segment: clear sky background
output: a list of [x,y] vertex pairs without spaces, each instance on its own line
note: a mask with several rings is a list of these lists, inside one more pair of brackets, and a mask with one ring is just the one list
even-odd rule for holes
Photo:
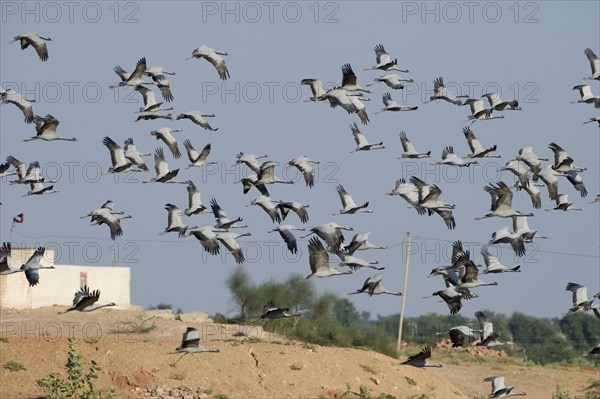
[[[562,177],[558,189],[586,211],[565,213],[536,210],[529,226],[553,238],[536,242],[520,260],[507,245],[493,249],[507,266],[521,265],[522,273],[481,277],[486,281],[498,281],[500,286],[479,288],[480,299],[465,302],[461,313],[468,316],[480,308],[508,314],[517,311],[539,316],[558,316],[570,306],[571,297],[564,287],[570,281],[588,285],[590,295],[600,290],[599,244],[600,204],[588,204],[599,191],[599,128],[582,122],[599,113],[591,104],[569,104],[579,96],[572,88],[592,73],[583,51],[588,46],[600,55],[600,3],[591,1],[495,2],[296,2],[172,2],[156,1],[104,3],[27,2],[3,2],[0,32],[0,83],[36,100],[35,114],[57,116],[63,136],[77,136],[78,142],[22,142],[35,134],[34,125],[25,125],[21,112],[11,104],[0,107],[0,159],[10,154],[26,162],[39,161],[47,178],[58,178],[56,195],[22,198],[29,188],[0,183],[2,240],[7,241],[12,218],[23,211],[26,221],[16,227],[11,240],[23,246],[45,245],[56,251],[58,264],[117,264],[131,267],[132,303],[146,306],[163,302],[184,309],[233,314],[234,306],[223,282],[236,264],[224,248],[218,258],[206,254],[194,238],[178,239],[175,234],[159,236],[167,221],[166,202],[187,207],[185,185],[140,184],[154,173],[97,177],[110,166],[109,151],[100,143],[106,134],[119,143],[131,136],[142,153],[164,146],[147,133],[163,126],[185,129],[176,135],[180,146],[187,137],[197,149],[212,142],[211,159],[220,162],[216,167],[184,170],[186,157],[176,160],[166,151],[169,167],[181,169],[178,179],[195,181],[207,205],[214,196],[231,217],[242,216],[253,236],[242,239],[247,260],[244,266],[256,282],[309,273],[307,239],[300,240],[298,256],[289,255],[278,235],[265,233],[274,226],[260,207],[245,207],[259,192],[243,195],[240,185],[232,184],[248,172],[247,168],[232,168],[237,152],[268,154],[279,176],[297,179],[297,184],[269,186],[272,198],[310,203],[308,228],[333,220],[358,232],[372,231],[371,241],[391,248],[358,252],[359,256],[385,265],[384,284],[389,290],[402,290],[406,232],[412,231],[415,252],[412,257],[406,308],[409,317],[429,312],[448,313],[445,304],[420,298],[442,288],[442,280],[424,278],[433,267],[449,264],[450,242],[459,239],[468,244],[477,263],[483,263],[478,251],[496,229],[510,225],[511,219],[473,220],[489,211],[490,197],[482,188],[489,182],[515,182],[512,174],[495,172],[524,146],[532,146],[538,155],[553,158],[547,144],[555,142],[564,147],[577,164],[589,168],[583,175],[590,196],[584,198]],[[366,104],[371,124],[359,127],[371,142],[385,141],[385,150],[350,154],[355,145],[348,125],[359,119],[324,103],[303,103],[311,95],[308,87],[299,84],[304,77],[340,84],[342,64],[351,63],[362,87],[384,73],[361,70],[376,63],[373,47],[380,42],[417,83],[396,91],[378,83]],[[420,104],[429,97],[439,75],[458,92],[478,97],[489,91],[500,91],[505,100],[518,99],[522,112],[504,111],[505,119],[477,122],[471,127],[484,146],[497,145],[502,158],[486,160],[468,169],[433,166],[447,144],[463,155],[469,152],[462,131],[470,109],[445,103]],[[210,123],[220,131],[209,132],[187,121],[152,121],[133,123],[142,98],[130,89],[108,90],[118,78],[111,69],[118,64],[130,72],[141,57],[178,74],[170,78],[176,113],[194,110],[217,115]],[[443,189],[442,199],[455,204],[456,231],[447,230],[439,216],[418,216],[401,198],[384,196],[398,178],[416,175]],[[122,221],[125,234],[113,242],[105,226],[93,226],[77,217],[99,207],[107,199],[135,218]],[[226,59],[232,78],[224,83],[206,60],[184,61],[202,43],[230,54]],[[315,280],[316,288],[343,295],[360,287],[373,270],[358,270],[355,275]],[[350,296],[358,310],[384,315],[399,312],[399,297]],[[48,45],[50,59],[43,64],[32,49],[21,51],[11,37],[30,30],[53,39]],[[295,170],[284,170],[285,163],[301,154],[320,161],[315,188],[308,189]],[[369,201],[373,214],[330,216],[341,207],[335,186],[342,183],[358,203]],[[421,161],[397,160],[402,150],[397,134],[405,130],[419,151],[432,150],[432,158]],[[419,106],[418,112],[374,114],[387,90],[398,102]],[[517,192],[513,207],[524,212],[534,211],[527,193]],[[187,224],[202,226],[215,223],[211,213],[185,218]],[[554,207],[543,187],[543,208]],[[589,82],[595,95],[600,94],[599,83]],[[295,214],[285,221],[301,226]]]

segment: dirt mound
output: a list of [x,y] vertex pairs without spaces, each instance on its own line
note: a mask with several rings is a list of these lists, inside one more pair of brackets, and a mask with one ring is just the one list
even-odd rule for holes
[[[599,377],[597,370],[543,368],[529,365],[500,364],[475,362],[466,364],[450,357],[456,354],[442,349],[434,351],[432,361],[445,364],[442,368],[421,369],[399,365],[400,361],[375,352],[357,349],[325,347],[290,341],[263,331],[258,327],[218,325],[213,323],[191,324],[203,331],[203,345],[222,352],[185,355],[173,354],[188,323],[179,321],[163,312],[158,316],[136,308],[130,311],[102,310],[97,312],[57,315],[63,308],[49,308],[32,311],[2,313],[2,341],[0,345],[0,365],[10,361],[21,363],[27,371],[12,372],[4,368],[0,369],[0,397],[14,399],[40,397],[46,393],[35,382],[51,372],[60,372],[63,376],[68,348],[67,337],[78,336],[78,349],[87,364],[94,358],[102,367],[97,384],[104,392],[115,387],[118,398],[213,398],[218,395],[225,395],[229,398],[256,398],[359,397],[361,390],[375,396],[384,393],[400,398],[424,395],[428,398],[469,398],[488,394],[489,385],[480,381],[491,375],[505,375],[508,381],[535,398],[549,398],[558,382],[563,389],[576,393],[592,379]],[[408,348],[407,352],[416,352],[419,348]]]

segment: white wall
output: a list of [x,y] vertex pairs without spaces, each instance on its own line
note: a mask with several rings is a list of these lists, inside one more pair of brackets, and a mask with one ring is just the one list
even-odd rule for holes
[[[87,284],[91,290],[100,289],[101,295],[98,304],[113,302],[120,307],[130,307],[130,271],[128,267],[62,265],[55,265],[55,269],[39,270],[40,280],[38,285],[30,288],[23,272],[0,276],[0,308],[30,309],[56,305],[65,306],[71,306],[75,292],[80,289],[80,277],[82,272],[87,274]],[[15,260],[25,262],[33,250],[29,249],[13,249],[12,255]],[[54,256],[51,250],[44,261],[48,265],[52,265]]]

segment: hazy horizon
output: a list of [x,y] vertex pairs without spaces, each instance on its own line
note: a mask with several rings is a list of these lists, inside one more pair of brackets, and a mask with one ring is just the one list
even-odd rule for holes
[[[464,302],[460,314],[469,318],[479,308],[509,315],[516,311],[540,317],[558,317],[571,306],[571,293],[564,290],[568,281],[586,285],[591,296],[600,290],[600,203],[589,204],[600,191],[600,138],[597,124],[582,124],[600,112],[589,104],[569,104],[580,97],[573,86],[590,83],[593,95],[600,95],[600,82],[581,80],[592,73],[583,51],[588,47],[600,55],[600,2],[459,3],[362,1],[313,3],[279,2],[129,2],[110,3],[42,3],[2,2],[2,24],[0,28],[0,80],[3,88],[14,88],[27,98],[35,98],[34,111],[37,115],[51,114],[60,120],[59,133],[79,138],[76,142],[22,142],[35,134],[35,127],[24,123],[22,111],[10,104],[0,106],[0,160],[12,155],[25,162],[39,161],[47,179],[56,179],[57,194],[22,198],[29,186],[8,184],[10,177],[0,179],[1,240],[29,247],[43,245],[57,252],[56,264],[115,265],[131,267],[131,303],[145,306],[167,303],[186,312],[198,310],[232,316],[234,307],[224,281],[237,264],[223,246],[219,256],[208,255],[193,237],[178,239],[175,233],[159,236],[167,224],[166,202],[187,208],[185,184],[140,184],[154,176],[153,157],[144,158],[151,172],[98,176],[110,166],[110,156],[101,139],[107,135],[120,144],[132,136],[139,151],[151,153],[162,146],[171,169],[180,168],[178,180],[193,180],[207,206],[214,197],[232,219],[239,216],[250,228],[231,231],[253,235],[240,239],[247,261],[243,264],[255,283],[309,273],[306,232],[297,232],[298,254],[289,253],[278,233],[266,233],[276,226],[259,206],[245,207],[260,194],[254,189],[244,196],[238,180],[251,172],[245,167],[233,167],[238,152],[264,154],[277,163],[276,175],[296,183],[270,185],[271,198],[308,203],[309,222],[303,225],[293,213],[282,223],[307,228],[332,221],[355,229],[344,233],[347,244],[355,233],[371,231],[370,241],[390,248],[357,252],[355,256],[380,262],[386,289],[403,291],[406,232],[412,231],[409,283],[406,299],[406,317],[429,313],[449,314],[446,304],[420,298],[443,288],[442,277],[424,278],[433,268],[450,264],[451,243],[460,239],[476,264],[484,263],[479,252],[495,231],[512,223],[511,219],[473,220],[489,211],[491,198],[482,187],[502,180],[513,186],[515,175],[497,171],[523,147],[531,145],[538,156],[554,159],[548,143],[557,142],[586,170],[582,175],[589,194],[583,199],[568,181],[559,176],[559,187],[582,212],[545,212],[556,205],[542,187],[542,209],[535,210],[526,192],[514,192],[513,209],[534,213],[528,226],[552,238],[536,240],[519,259],[508,245],[489,247],[507,267],[521,265],[522,273],[480,275],[483,281],[498,281],[500,286],[477,288],[479,298]],[[341,65],[350,62],[362,87],[388,72],[362,70],[375,64],[374,46],[380,42],[407,72],[398,74],[416,81],[397,91],[377,82],[365,103],[371,123],[362,126],[357,116],[323,103],[304,103],[313,94],[299,81],[316,77],[329,86],[341,84]],[[435,165],[444,147],[452,145],[459,156],[470,152],[462,132],[470,108],[442,102],[422,104],[432,93],[434,79],[440,76],[451,90],[474,97],[499,90],[504,100],[517,99],[523,111],[494,111],[505,119],[475,122],[471,127],[485,148],[496,144],[502,158],[481,160],[468,168]],[[177,75],[167,75],[173,94],[173,116],[192,109],[216,116],[209,121],[219,131],[209,132],[187,121],[134,121],[142,97],[130,88],[109,90],[118,79],[112,68],[118,65],[131,72],[141,57]],[[420,216],[401,198],[383,195],[393,189],[396,179],[415,176],[442,188],[441,200],[455,203],[456,230],[448,230],[439,216]],[[92,226],[78,218],[109,200],[134,218],[122,220],[124,235],[112,241],[106,226]],[[350,275],[315,280],[316,289],[345,296],[378,271],[366,269]],[[347,296],[359,310],[382,316],[399,313],[401,297],[368,296]],[[224,58],[232,77],[223,82],[207,60],[184,60],[202,44],[230,54]],[[9,44],[13,36],[32,31],[48,38],[49,61],[41,62],[32,48],[21,51],[18,43]],[[341,183],[359,204],[369,201],[373,214],[331,216],[341,205],[335,187]],[[213,165],[188,170],[183,140],[190,139],[197,151],[211,142]],[[285,169],[286,162],[301,154],[321,162],[315,166],[315,188],[309,189],[295,168]],[[166,126],[184,130],[175,134],[183,157],[175,160],[163,143],[148,135],[150,131]],[[349,126],[355,122],[371,143],[383,141],[386,149],[350,154],[355,147]],[[405,131],[419,152],[432,150],[431,158],[402,161],[398,132]],[[418,111],[376,114],[387,91],[401,105],[419,105]],[[214,225],[212,212],[183,219],[187,225]],[[12,218],[22,212],[26,219],[10,233]],[[163,101],[159,91],[153,86],[157,101]]]

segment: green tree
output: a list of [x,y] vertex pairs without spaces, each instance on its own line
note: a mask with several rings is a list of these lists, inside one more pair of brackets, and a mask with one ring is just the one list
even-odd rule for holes
[[338,320],[341,325],[347,327],[352,325],[358,323],[360,316],[353,303],[348,300],[349,299],[337,297],[334,301],[332,309],[333,316]]
[[311,302],[313,301],[316,295],[315,289],[312,281],[305,278],[298,274],[292,274],[284,283],[285,290],[287,294],[287,305],[292,311],[297,312],[309,307]]
[[584,352],[589,350],[589,348],[595,346],[600,340],[600,324],[594,315],[590,315],[583,313],[571,313],[566,315],[559,320],[559,325],[562,332],[571,342],[574,348],[578,352]]
[[558,334],[559,333],[553,326],[551,321],[528,316],[521,313],[514,313],[509,321],[509,327],[515,343],[519,344],[523,347],[526,358],[540,364],[544,364],[563,361],[573,357],[574,355],[572,348],[569,342]]
[[247,318],[247,308],[256,294],[256,287],[250,280],[249,274],[246,271],[242,266],[237,266],[230,275],[226,281],[226,284],[236,304],[239,308],[239,314],[241,319],[244,320]]

